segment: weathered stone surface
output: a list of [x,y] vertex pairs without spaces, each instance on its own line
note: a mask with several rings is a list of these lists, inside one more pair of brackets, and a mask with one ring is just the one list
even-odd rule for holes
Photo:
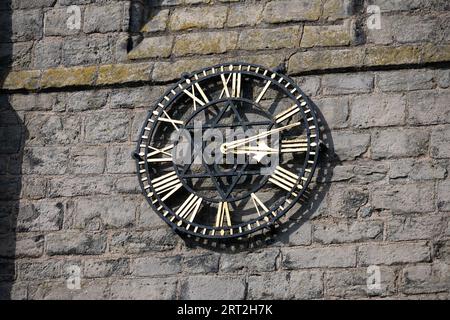
[[266,299],[317,299],[322,297],[323,291],[322,272],[318,271],[294,271],[290,272],[285,272],[267,273],[263,275],[250,276],[248,280],[248,298],[257,300]]
[[[6,42],[11,40],[15,42],[35,40],[39,39],[42,35],[43,31],[43,19],[41,10],[16,10],[12,12],[12,16],[4,19],[11,24],[9,27],[12,31],[11,35],[11,39],[7,39]],[[8,35],[8,32],[5,33]]]
[[429,135],[427,131],[419,129],[389,129],[385,130],[379,130],[374,133],[372,137],[372,159],[389,158],[409,157],[421,155],[427,152],[428,146]]
[[27,148],[24,152],[22,169],[25,174],[44,174],[48,175],[63,174],[66,172],[68,164],[68,149],[63,147],[35,147],[31,148]]
[[109,84],[122,83],[133,82],[146,81],[150,80],[153,64],[151,63],[142,63],[136,64],[127,64],[105,65],[99,67],[99,72],[97,82],[97,84]]
[[95,195],[106,195],[111,193],[113,189],[113,179],[108,176],[103,176],[101,183],[98,183],[98,177],[89,175],[82,177],[55,177],[49,180],[49,186],[48,197],[63,197]]
[[395,91],[406,91],[424,89],[430,89],[434,87],[433,81],[434,75],[431,70],[424,70],[420,69],[418,70],[410,70],[392,71],[380,72],[376,74],[376,83],[377,87],[386,92]]
[[223,53],[235,49],[238,36],[238,32],[202,32],[200,33],[189,33],[177,36],[175,39],[175,44],[173,50],[173,55],[180,56],[191,54],[200,54]]
[[51,256],[56,255],[95,255],[104,253],[106,248],[106,235],[101,233],[87,233],[75,231],[65,231],[58,233],[51,233],[46,236],[46,253]]
[[329,208],[325,215],[336,217],[356,217],[358,210],[368,202],[369,196],[368,191],[366,187],[346,185],[347,184],[336,184],[331,187],[328,196],[329,200],[328,204]]
[[112,112],[106,115],[103,112],[92,114],[86,119],[85,128],[85,141],[89,143],[125,142],[128,137],[128,127],[130,120],[130,118],[128,114],[124,112]]
[[320,88],[321,82],[321,78],[318,76],[305,76],[303,77],[296,77],[294,78],[296,83],[307,96],[314,96],[318,95]]
[[368,29],[367,36],[368,42],[372,43],[381,44],[404,43],[415,43],[417,42],[437,40],[438,36],[436,30],[439,23],[438,19],[435,16],[422,14],[416,16],[404,15],[400,15],[385,16],[382,22],[382,29]]
[[355,93],[366,93],[372,91],[373,87],[373,75],[369,73],[360,73],[358,74],[334,74],[326,75],[322,77],[322,90],[325,95],[337,95]]
[[27,126],[28,132],[27,143],[28,145],[49,146],[60,144],[61,145],[65,145],[77,143],[80,139],[81,131],[81,119],[77,116],[67,116],[63,117],[60,115],[53,115],[33,114],[25,117],[25,125]]
[[59,278],[62,274],[63,261],[50,260],[49,261],[33,262],[28,262],[20,263],[18,267],[19,278],[23,280],[49,279]]
[[412,93],[407,96],[408,110],[408,122],[412,124],[419,125],[450,123],[450,109],[449,105],[450,97],[450,92],[444,92],[437,94],[433,91],[426,91],[422,92],[416,92]]
[[42,77],[40,84],[41,88],[48,88],[57,87],[55,88],[74,86],[91,85],[94,83],[95,77],[97,73],[97,67],[92,66],[90,67],[82,67],[60,68],[43,70]]
[[62,62],[65,66],[86,65],[113,63],[114,56],[113,52],[114,50],[114,46],[111,39],[108,35],[96,34],[83,37],[68,37],[64,38],[64,43],[62,49]]
[[24,70],[22,71],[17,71],[9,72],[1,84],[3,89],[15,90],[19,89],[34,90],[40,88],[41,71],[37,70]]
[[131,271],[133,275],[138,276],[164,276],[181,273],[181,255],[176,255],[174,256],[154,256],[138,258],[134,259],[131,265]]
[[343,46],[350,45],[355,39],[355,26],[353,22],[347,19],[345,22],[339,25],[325,26],[304,26],[303,33],[300,45],[302,47],[309,47],[332,46]]
[[297,25],[292,27],[286,27],[271,29],[251,29],[242,31],[239,36],[238,48],[246,50],[275,49],[282,48],[290,48],[297,47],[299,42],[300,33],[300,29]]
[[18,212],[17,223],[17,229],[19,232],[36,231],[57,231],[61,229],[62,225],[65,208],[64,202],[56,201],[41,200],[36,202],[21,202]]
[[406,104],[402,95],[389,95],[373,94],[371,95],[364,95],[358,96],[350,100],[351,118],[351,122],[354,127],[361,128],[365,128],[377,126],[390,126],[403,124],[405,120],[405,112]]
[[211,6],[207,7],[178,8],[171,14],[169,25],[170,30],[182,30],[198,28],[206,28],[210,29],[215,28],[222,28],[225,23],[227,15],[227,7],[223,6]]
[[373,190],[372,197],[372,204],[375,208],[382,209],[389,209],[395,212],[429,212],[434,210],[434,202],[433,198],[434,188],[432,183],[416,183],[412,184],[390,185],[380,186]]
[[398,179],[402,181],[407,178],[420,181],[422,180],[426,180],[443,179],[445,176],[447,171],[444,166],[434,162],[426,161],[416,161],[412,159],[403,159],[399,160],[395,160],[390,163],[390,170],[389,177],[392,179]]
[[317,222],[313,222],[313,241],[325,244],[353,242],[373,240],[382,240],[383,232],[383,223],[379,221],[368,221],[348,222],[344,221],[340,222],[324,221],[319,221]]
[[100,6],[88,6],[84,13],[84,18],[83,31],[86,33],[91,33],[95,32],[104,33],[116,31],[127,31],[128,27],[128,14],[127,12],[128,8],[128,4],[123,2],[118,2]]
[[133,149],[134,151],[134,146],[128,145],[120,145],[108,148],[107,153],[107,159],[106,164],[107,172],[112,173],[136,173],[136,164],[135,160],[131,156]]
[[139,253],[151,251],[164,251],[173,249],[176,244],[178,239],[166,228],[162,228],[150,231],[129,232],[123,231],[114,233],[111,238],[110,251],[117,253]]
[[370,141],[370,135],[350,132],[341,131],[335,133],[333,137],[334,149],[336,156],[341,160],[351,160],[356,158],[360,156],[366,152],[368,148]]
[[173,278],[164,277],[166,278],[159,278],[149,279],[145,278],[125,279],[118,280],[113,282],[110,289],[111,293],[111,299],[124,300],[150,300],[154,299],[163,300],[171,300],[175,299],[176,295],[177,280]]
[[207,65],[213,65],[219,63],[220,59],[216,58],[205,57],[201,59],[183,60],[179,60],[174,62],[157,62],[155,63],[152,75],[152,80],[159,82],[163,82],[173,80],[180,78],[181,74],[187,70],[192,71],[197,70]]
[[328,294],[333,297],[340,298],[361,297],[380,296],[390,296],[396,293],[396,277],[395,270],[387,267],[380,267],[380,289],[376,288],[368,287],[368,277],[371,275],[366,268],[360,268],[334,271],[332,270],[326,272],[324,281],[327,293]]
[[368,66],[391,65],[410,64],[419,63],[421,60],[421,48],[417,46],[408,46],[404,46],[394,47],[387,47],[383,46],[377,47],[367,47],[364,59],[364,65]]
[[[244,279],[236,277],[226,276],[190,276],[182,281],[181,286],[181,299],[209,299],[226,300],[243,299],[245,294],[245,286]],[[221,288],[221,290],[217,290],[217,288]]]
[[[143,229],[154,228],[165,228],[166,224],[159,216],[150,206],[146,198],[142,200],[138,209],[138,221],[137,223],[139,228]],[[139,183],[134,175],[135,180],[135,184],[140,184]],[[139,185],[139,191],[142,190]]]
[[450,158],[450,150],[449,146],[450,140],[450,125],[445,127],[439,127],[432,130],[430,141],[430,153],[433,158]]
[[86,174],[103,173],[105,166],[105,155],[106,151],[104,147],[75,147],[70,150],[70,159],[69,172],[76,174]]
[[438,199],[437,205],[439,210],[446,211],[450,211],[450,183],[449,179],[444,181],[440,182],[437,187]]
[[34,68],[39,69],[49,68],[56,67],[61,63],[62,59],[62,49],[63,43],[62,39],[58,38],[53,39],[51,38],[47,38],[37,43],[34,49],[34,62],[33,64]]
[[330,97],[328,98],[316,99],[315,102],[319,108],[323,115],[324,119],[326,119],[327,125],[330,129],[345,128],[349,125],[347,123],[349,115],[349,101],[348,97]]
[[259,23],[261,19],[261,15],[264,7],[263,4],[257,3],[241,3],[230,7],[229,10],[227,24],[230,27],[248,26],[253,26]]
[[125,276],[130,274],[130,265],[129,259],[123,258],[116,259],[89,259],[85,261],[83,266],[82,273],[83,277],[90,278],[101,278],[119,276]]
[[386,239],[391,241],[408,240],[423,240],[436,238],[440,234],[443,232],[444,222],[442,216],[433,216],[425,214],[418,214],[420,215],[398,217],[389,219],[386,230]]
[[320,15],[320,3],[302,0],[285,0],[281,1],[273,1],[268,3],[265,8],[263,14],[263,21],[271,23],[276,23],[294,21],[313,21],[318,19]]
[[165,30],[167,26],[169,18],[169,11],[170,10],[167,9],[163,10],[158,10],[154,12],[152,11],[151,13],[151,17],[146,24],[142,27],[141,31],[145,33],[156,32]]
[[432,7],[438,10],[445,10],[448,6],[448,1],[436,0],[431,1],[425,0],[413,0],[401,1],[379,0],[372,0],[372,4],[380,6],[381,12],[403,11],[407,11],[417,9],[423,7],[428,8]]
[[450,285],[449,267],[447,264],[437,263],[436,264],[426,265],[407,266],[402,270],[400,289],[403,293],[408,294],[443,292],[447,292]]
[[352,267],[356,265],[356,248],[353,246],[341,246],[337,247],[325,247],[305,248],[297,247],[299,248],[282,249],[282,267],[286,269],[318,268],[323,267]]
[[260,252],[242,253],[231,255],[222,255],[220,263],[220,270],[225,273],[234,272],[239,272],[243,271],[248,270],[255,272],[274,271],[275,269],[276,260],[279,255],[279,250],[274,249],[272,250],[267,250]]
[[437,77],[438,85],[442,88],[449,88],[450,86],[450,70],[438,70],[437,73]]
[[102,90],[97,91],[93,90],[91,91],[83,91],[75,92],[67,94],[64,98],[65,110],[72,112],[91,110],[101,109],[105,106],[108,98],[108,91]]
[[425,63],[429,62],[433,62],[448,61],[450,58],[450,52],[449,54],[450,45],[443,45],[425,44],[422,51],[422,56],[421,60]]
[[132,175],[118,178],[115,182],[115,191],[119,193],[130,194],[140,194],[141,190],[138,179],[137,180],[136,175]]
[[[109,96],[108,104],[112,109],[121,108],[136,108],[143,107],[147,109],[156,104],[156,101],[160,99],[166,89],[164,86],[145,86],[143,87],[132,88],[124,89],[116,89],[111,92]],[[145,118],[139,118],[139,126],[144,119]]]
[[287,245],[291,246],[306,245],[310,245],[312,240],[312,228],[311,223],[302,223],[292,225],[290,229],[283,233],[281,233],[274,244],[275,245],[282,246]]
[[288,71],[291,74],[307,71],[333,69],[337,68],[356,67],[363,65],[364,51],[360,48],[354,48],[352,49],[345,49],[327,50],[313,51],[299,52],[291,56],[289,60]]
[[350,0],[326,0],[323,5],[323,8],[322,17],[330,21],[335,21],[335,20],[344,18],[350,16],[352,13],[352,8],[353,2]]
[[361,245],[358,250],[358,263],[363,266],[372,265],[381,265],[379,264],[391,265],[409,263],[422,262],[430,260],[430,249],[425,242],[418,242],[416,243],[405,243],[375,244],[371,244]]
[[219,263],[220,255],[213,253],[202,253],[198,254],[193,254],[184,256],[183,263],[183,268],[184,272],[193,274],[216,273],[219,271]]
[[128,58],[133,60],[138,59],[150,58],[161,57],[169,57],[171,53],[172,49],[173,41],[173,36],[161,36],[159,37],[144,38],[141,43],[137,46],[128,54]]
[[44,19],[45,20],[44,25],[44,36],[62,36],[75,35],[80,33],[82,29],[73,28],[69,28],[67,24],[73,13],[69,11],[64,7],[60,8],[53,8],[46,12]]
[[88,198],[83,197],[75,200],[72,211],[66,216],[66,223],[70,223],[72,228],[87,229],[96,230],[100,228],[123,228],[133,226],[135,222],[136,210],[136,202],[132,199],[117,196],[106,198],[102,197]]
[[47,179],[40,177],[32,175],[33,176],[27,175],[23,175],[22,178],[22,184],[21,197],[29,199],[41,199],[45,197],[47,193]]
[[69,289],[64,281],[51,281],[43,282],[34,285],[30,288],[29,299],[36,300],[93,300],[106,299],[108,295],[108,282],[105,280],[91,280],[87,281],[83,281],[82,286],[80,290],[73,290]]

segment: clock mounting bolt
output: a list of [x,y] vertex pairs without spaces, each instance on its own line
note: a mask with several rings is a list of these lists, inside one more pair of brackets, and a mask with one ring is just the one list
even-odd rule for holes
[[181,74],[181,78],[186,79],[188,79],[190,77],[189,73],[184,72]]
[[284,74],[288,71],[287,70],[286,64],[287,63],[283,62],[278,65],[278,66],[273,69],[274,72]]
[[137,151],[133,151],[131,154],[132,158],[136,160],[142,160],[142,158]]

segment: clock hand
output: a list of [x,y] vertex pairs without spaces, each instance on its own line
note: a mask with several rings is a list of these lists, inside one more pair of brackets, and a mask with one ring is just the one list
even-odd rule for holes
[[247,144],[249,142],[254,141],[259,139],[270,135],[284,130],[292,127],[300,125],[300,121],[296,123],[290,124],[282,127],[270,130],[266,132],[255,135],[248,138],[246,138],[238,140],[228,143],[223,143],[220,147],[220,149],[223,154],[226,154],[228,149],[235,148],[235,147]]

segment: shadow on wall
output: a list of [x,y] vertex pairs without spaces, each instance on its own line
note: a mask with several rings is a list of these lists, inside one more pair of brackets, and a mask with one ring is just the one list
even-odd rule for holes
[[[9,97],[5,92],[1,92],[0,95],[0,299],[4,300],[13,298],[13,282],[15,279],[15,263],[14,258],[16,254],[16,232],[17,216],[21,191],[21,170],[23,149],[26,133],[25,127],[21,118],[11,106],[9,103]],[[1,0],[0,5],[0,87],[2,87],[4,80],[12,66],[13,54],[12,17],[11,0]]]
[[[145,25],[153,20],[158,14],[161,10],[160,7],[164,4],[164,0],[135,0],[131,2],[130,19],[130,31],[133,36],[135,36],[134,40],[135,44],[142,40],[142,30]],[[154,31],[159,31],[157,26],[154,26],[149,29],[154,29]]]

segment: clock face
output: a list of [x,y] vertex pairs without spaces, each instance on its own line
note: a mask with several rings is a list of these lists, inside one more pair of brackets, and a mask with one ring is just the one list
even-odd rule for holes
[[297,85],[288,77],[260,66],[243,63],[229,63],[206,68],[183,76],[179,82],[172,86],[149,112],[143,126],[135,155],[137,162],[139,180],[144,194],[155,212],[174,229],[196,236],[207,238],[229,238],[243,236],[271,226],[281,217],[285,215],[301,197],[312,177],[318,157],[319,133],[315,111]]

